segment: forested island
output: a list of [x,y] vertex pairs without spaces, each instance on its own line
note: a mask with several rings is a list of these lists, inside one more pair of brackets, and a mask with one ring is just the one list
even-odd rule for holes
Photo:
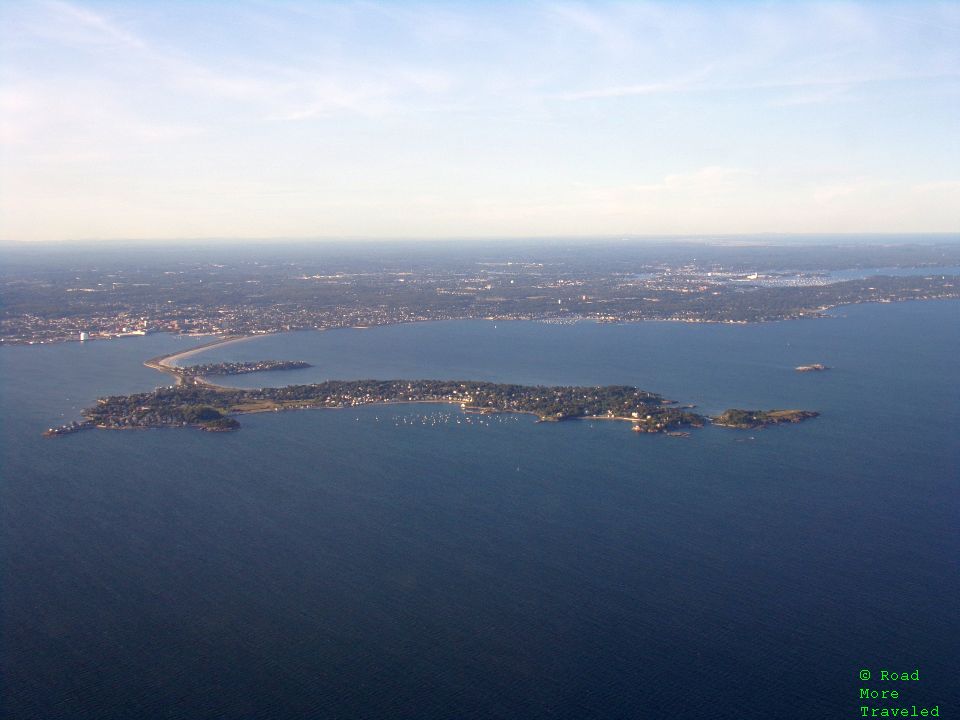
[[47,430],[46,435],[61,435],[88,428],[122,429],[196,426],[209,432],[239,429],[239,423],[232,415],[254,412],[315,408],[343,408],[382,403],[457,403],[466,413],[532,413],[542,422],[556,422],[574,419],[609,419],[631,422],[635,431],[647,433],[668,433],[713,422],[726,427],[755,427],[786,422],[796,422],[816,416],[816,412],[793,410],[750,411],[729,410],[714,419],[680,407],[659,395],[631,386],[530,386],[472,381],[405,380],[352,380],[274,388],[238,389],[208,385],[186,384],[159,388],[151,392],[102,398],[93,406],[82,411],[83,421]]

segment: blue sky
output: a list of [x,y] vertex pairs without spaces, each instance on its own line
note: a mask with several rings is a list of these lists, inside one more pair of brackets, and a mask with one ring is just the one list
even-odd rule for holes
[[0,238],[14,240],[236,237],[492,237],[788,232],[936,232],[960,230],[960,3],[829,2],[511,3],[479,2],[89,2],[6,0],[0,2]]

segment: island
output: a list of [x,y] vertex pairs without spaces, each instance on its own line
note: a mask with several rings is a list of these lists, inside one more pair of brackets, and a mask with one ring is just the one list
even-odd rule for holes
[[208,376],[226,376],[268,371],[277,371],[301,369],[312,367],[310,363],[301,361],[262,360],[250,362],[230,362],[199,364],[187,366],[167,366],[173,371],[183,375]]
[[718,426],[742,429],[752,429],[772,425],[787,423],[798,423],[819,416],[819,412],[803,410],[774,410],[766,411],[735,409],[728,409],[720,415],[712,418],[713,423]]
[[82,410],[83,421],[49,429],[45,434],[51,437],[91,428],[126,429],[197,427],[206,431],[226,431],[238,429],[241,424],[232,416],[255,412],[318,408],[345,408],[376,404],[411,403],[445,403],[458,405],[466,413],[519,413],[535,415],[540,422],[554,423],[574,419],[629,421],[636,432],[677,434],[685,428],[700,427],[710,422],[727,427],[752,427],[798,421],[817,416],[816,412],[791,410],[752,411],[730,410],[715,418],[692,412],[657,394],[629,385],[593,386],[534,386],[461,380],[366,380],[344,381],[333,380],[314,384],[252,389],[231,388],[204,383],[186,382],[144,393],[100,398],[95,406]]
[[204,378],[208,376],[232,376],[258,372],[295,370],[313,367],[310,363],[302,361],[280,360],[263,360],[243,362],[227,362],[186,365],[177,365],[174,361],[194,354],[198,351],[249,339],[249,336],[226,336],[190,349],[154,358],[144,361],[145,366],[173,376],[177,384],[202,384],[215,385]]

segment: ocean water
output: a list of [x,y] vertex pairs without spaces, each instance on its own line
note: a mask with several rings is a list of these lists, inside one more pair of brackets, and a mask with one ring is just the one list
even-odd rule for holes
[[[190,361],[306,359],[313,368],[230,378],[237,385],[287,384],[334,378],[460,378],[532,383],[632,383],[710,412],[733,406],[819,409],[823,416],[802,425],[748,432],[706,427],[687,438],[637,436],[623,423],[587,421],[542,425],[523,415],[470,421],[452,406],[418,405],[244,415],[239,433],[207,434],[191,430],[93,431],[47,440],[39,434],[105,394],[147,390],[166,381],[141,360],[198,342],[166,336],[0,349],[2,454],[0,498],[0,717],[7,718],[746,718],[859,717],[860,695],[860,669],[920,669],[921,681],[900,688],[903,705],[939,705],[944,718],[960,712],[960,572],[960,302],[945,301],[845,307],[833,319],[739,326],[656,323],[625,325],[452,322],[269,336],[207,350]],[[799,374],[791,368],[816,361],[831,365],[830,372]]]
[[916,276],[923,277],[941,275],[960,275],[960,266],[946,266],[906,267],[856,268],[831,271],[824,274],[832,281],[837,281],[868,278],[875,275],[888,276]]

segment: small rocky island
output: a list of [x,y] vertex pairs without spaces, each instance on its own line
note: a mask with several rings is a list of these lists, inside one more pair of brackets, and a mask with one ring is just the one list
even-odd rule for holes
[[530,386],[472,381],[406,380],[357,380],[270,388],[242,389],[190,382],[159,388],[152,392],[101,398],[96,405],[82,411],[84,420],[48,430],[45,434],[51,436],[66,434],[89,428],[126,429],[194,426],[206,431],[220,432],[238,429],[239,423],[232,415],[255,412],[316,408],[343,408],[386,403],[446,403],[459,405],[466,413],[523,413],[535,415],[540,422],[559,422],[573,419],[616,420],[630,422],[636,432],[674,434],[686,428],[702,426],[710,422],[727,427],[748,428],[798,421],[817,416],[815,412],[795,410],[750,411],[730,410],[714,418],[698,414],[658,395],[632,386]]
[[787,423],[798,423],[811,418],[817,417],[819,413],[814,411],[798,410],[777,410],[765,411],[734,409],[730,409],[711,419],[718,426],[742,429],[752,429],[772,425]]

